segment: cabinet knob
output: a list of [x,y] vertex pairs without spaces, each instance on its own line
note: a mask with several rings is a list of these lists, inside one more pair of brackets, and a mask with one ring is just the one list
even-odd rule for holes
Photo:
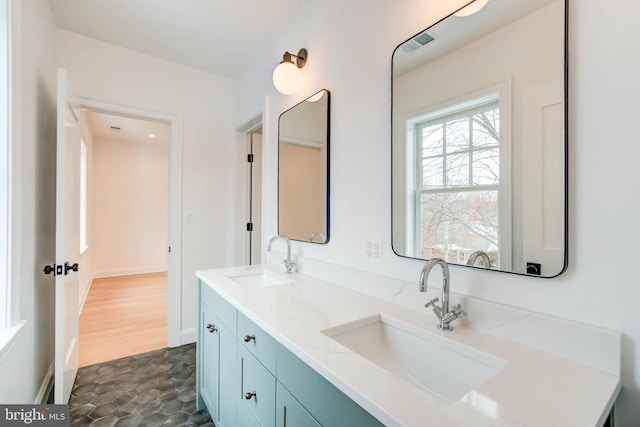
[[210,323],[206,325],[206,329],[207,329],[212,333],[218,331],[218,329],[214,324],[210,324]]
[[245,335],[244,337],[244,341],[248,343],[252,340],[256,341],[255,340],[255,335]]
[[252,392],[248,392],[245,394],[245,398],[246,400],[250,400],[251,398],[256,396],[256,392],[254,391]]

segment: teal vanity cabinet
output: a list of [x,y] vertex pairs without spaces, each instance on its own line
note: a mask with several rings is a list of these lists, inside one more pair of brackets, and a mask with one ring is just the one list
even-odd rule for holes
[[362,408],[278,342],[204,283],[200,282],[200,321],[197,348],[198,409],[208,408],[217,427],[332,427],[374,427],[383,425]]

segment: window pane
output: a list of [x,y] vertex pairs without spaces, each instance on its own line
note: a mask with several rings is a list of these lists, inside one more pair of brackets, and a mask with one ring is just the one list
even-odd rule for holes
[[473,185],[494,185],[499,183],[499,148],[494,148],[486,150],[476,151],[473,154]]
[[495,108],[481,113],[477,113],[473,115],[473,146],[478,147],[496,145],[499,143],[499,108]]
[[435,125],[422,128],[422,157],[428,157],[442,155],[443,151],[443,124],[437,124]]
[[451,153],[468,150],[469,148],[469,117],[464,117],[462,118],[453,120],[446,122],[446,149],[447,153]]
[[498,191],[491,191],[438,193],[420,194],[419,246],[418,250],[422,258],[441,257],[450,262],[465,262],[467,257],[474,251],[480,249],[489,253],[490,257],[496,259],[498,251]]
[[443,166],[443,157],[434,157],[436,158],[423,159],[423,180],[422,184],[424,189],[433,188],[439,188],[443,187],[444,183]]
[[447,187],[460,186],[469,186],[469,156],[468,152],[463,154],[451,155],[446,157],[446,167]]

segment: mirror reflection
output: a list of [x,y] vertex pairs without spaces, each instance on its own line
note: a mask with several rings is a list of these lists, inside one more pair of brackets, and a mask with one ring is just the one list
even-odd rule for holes
[[471,15],[453,14],[398,46],[393,54],[392,93],[392,158],[392,231],[393,249],[398,255],[420,259],[443,257],[447,262],[522,274],[550,277],[560,274],[566,268],[566,163],[565,0],[490,0],[483,8]]
[[281,114],[279,121],[278,144],[279,155],[278,184],[278,233],[293,240],[322,244],[328,242],[329,238],[329,104],[330,93],[326,90],[322,90]]

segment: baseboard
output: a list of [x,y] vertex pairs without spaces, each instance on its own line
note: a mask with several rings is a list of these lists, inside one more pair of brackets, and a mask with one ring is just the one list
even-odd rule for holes
[[156,273],[160,273],[167,272],[167,265],[162,265],[160,266],[155,266],[123,269],[105,270],[93,272],[92,279],[123,276],[142,274]]
[[52,360],[49,368],[44,378],[40,388],[35,398],[34,404],[38,405],[42,404],[46,404],[49,396],[54,386],[54,370],[55,360]]
[[189,344],[195,342],[197,337],[197,328],[188,328],[190,329],[185,329],[181,331],[180,344],[181,345]]
[[79,308],[79,312],[78,317],[82,314],[86,301],[90,292],[91,287],[94,279],[94,275],[89,278],[89,283],[84,294]]

